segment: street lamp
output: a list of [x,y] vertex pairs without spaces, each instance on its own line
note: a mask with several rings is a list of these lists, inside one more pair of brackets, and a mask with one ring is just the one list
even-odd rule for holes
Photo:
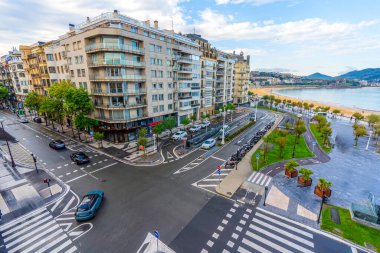
[[223,119],[222,134],[222,139],[221,144],[224,145],[225,143],[225,116],[226,118],[225,108],[223,104]]
[[325,198],[325,193],[323,190],[322,192],[323,196],[322,194],[322,199],[320,208],[317,222],[318,224],[320,223],[320,219],[322,211],[323,205],[325,201],[326,196]]
[[373,131],[372,130],[368,133],[370,133],[369,136],[368,141],[366,146],[366,150],[368,150],[370,141]]
[[37,163],[36,165],[37,161],[37,160],[33,153],[31,153],[31,155],[33,159],[35,167],[37,173],[38,175]]
[[263,206],[266,206],[266,201],[268,189],[268,186],[265,186],[264,191],[265,189],[265,192]]
[[2,129],[3,129],[4,137],[5,138],[8,149],[11,159],[11,164],[14,169],[16,167],[11,151],[8,141],[8,139],[3,125],[4,119],[2,118],[1,117],[0,121]]
[[255,98],[256,105],[255,114],[255,122],[257,122],[257,108],[259,100],[258,96],[256,100]]

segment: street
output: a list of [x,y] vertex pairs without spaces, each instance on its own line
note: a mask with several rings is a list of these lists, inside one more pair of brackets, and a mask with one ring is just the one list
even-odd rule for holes
[[[0,248],[2,252],[45,251],[54,252],[136,252],[141,245],[147,233],[156,230],[160,231],[161,240],[178,252],[277,252],[328,252],[351,252],[350,247],[327,237],[315,234],[310,238],[308,230],[287,222],[272,221],[277,218],[256,209],[258,201],[244,204],[218,196],[215,192],[215,187],[232,169],[223,168],[221,175],[216,173],[216,168],[221,165],[250,137],[275,118],[274,113],[261,113],[261,117],[255,125],[222,147],[207,151],[199,149],[180,159],[171,158],[166,155],[171,161],[157,166],[131,166],[73,140],[63,138],[61,134],[47,130],[41,125],[33,123],[23,124],[16,122],[13,115],[3,113],[5,130],[15,137],[27,150],[38,157],[39,165],[44,166],[53,176],[58,178],[70,187],[70,191],[62,198],[51,204],[38,210],[27,216],[0,228],[1,234],[5,247]],[[105,198],[95,218],[86,222],[76,222],[73,215],[80,197],[94,189],[105,191]],[[74,151],[84,151],[92,159],[89,164],[77,165],[72,162],[69,156]],[[52,150],[47,144],[54,139],[62,139],[67,143],[67,149],[60,151]]]

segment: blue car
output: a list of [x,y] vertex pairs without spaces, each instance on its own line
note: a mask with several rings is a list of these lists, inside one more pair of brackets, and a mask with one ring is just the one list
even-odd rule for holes
[[95,190],[87,193],[86,194],[82,199],[75,213],[75,219],[79,221],[86,220],[88,220],[94,217],[101,204],[104,197],[104,192],[100,190]]
[[61,140],[54,140],[50,142],[49,145],[52,148],[56,150],[63,149],[65,149],[65,143]]

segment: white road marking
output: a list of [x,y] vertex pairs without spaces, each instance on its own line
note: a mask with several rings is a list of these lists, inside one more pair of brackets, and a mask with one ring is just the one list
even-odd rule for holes
[[[265,244],[270,247],[280,252],[285,253],[292,253],[292,252],[268,240],[267,240],[264,238],[249,231],[248,232],[247,230],[246,235],[256,240],[261,242],[261,243]],[[272,252],[270,251],[263,251],[266,252]]]
[[215,233],[213,233],[212,237],[216,239],[220,238],[219,237],[219,234]]
[[60,199],[55,203],[51,209],[52,212],[56,209],[61,202],[62,202],[63,198]]
[[75,198],[73,195],[72,198],[70,200],[63,209],[61,213],[63,213],[68,210],[70,206],[75,199]]
[[210,156],[210,157],[221,161],[225,162],[227,161],[223,159],[218,157],[212,156]]
[[[244,238],[243,237],[242,243],[243,243],[256,250],[262,253],[270,253],[272,252],[268,250],[248,240]],[[243,249],[245,250],[240,250],[240,246],[238,249],[238,252],[242,253],[246,253],[250,252],[250,251]]]

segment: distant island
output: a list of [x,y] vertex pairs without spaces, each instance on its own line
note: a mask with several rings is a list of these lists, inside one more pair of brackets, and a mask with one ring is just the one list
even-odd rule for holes
[[307,76],[297,76],[289,73],[269,72],[255,71],[251,71],[250,76],[251,81],[253,85],[260,86],[294,85],[305,86],[303,85],[312,86],[318,86],[343,87],[351,87],[374,86],[380,86],[380,68],[367,68],[367,69],[351,71],[349,72],[335,77],[323,74],[318,72]]

